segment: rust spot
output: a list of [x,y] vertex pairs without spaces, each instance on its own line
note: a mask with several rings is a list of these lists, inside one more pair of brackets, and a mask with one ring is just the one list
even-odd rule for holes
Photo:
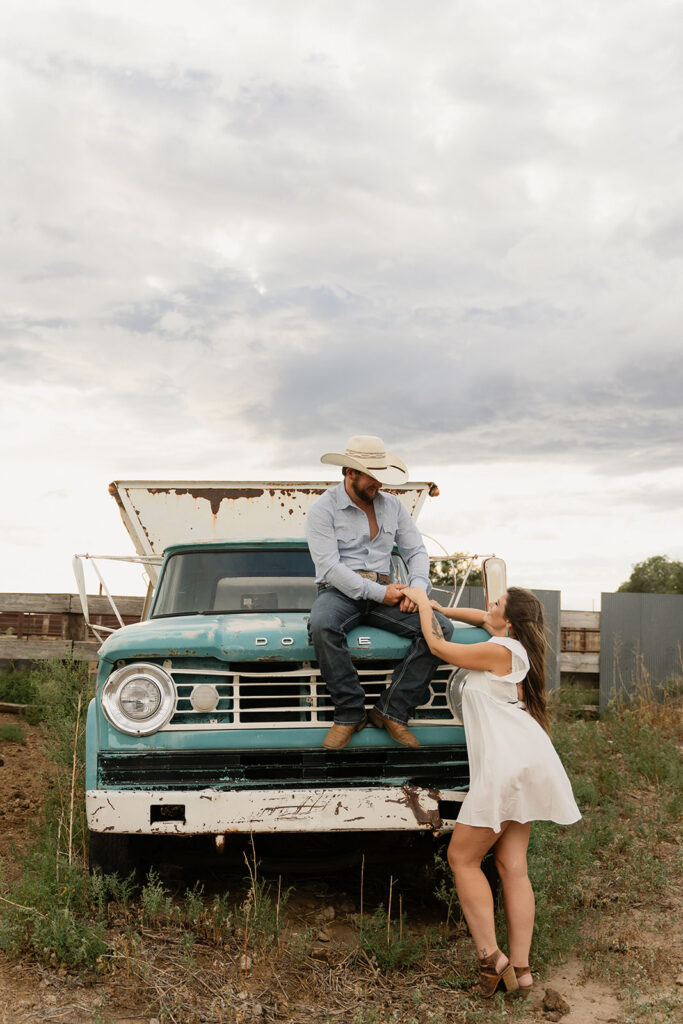
[[190,493],[193,498],[198,499],[203,498],[209,501],[214,516],[217,515],[221,504],[224,499],[231,500],[245,499],[247,500],[262,496],[264,492],[263,489],[251,488],[245,488],[241,489],[226,489],[219,491],[211,489],[181,490],[176,490],[176,494]]
[[245,499],[247,500],[262,496],[265,491],[261,488],[234,488],[230,489],[200,488],[195,489],[183,488],[150,488],[150,494],[174,493],[180,495],[190,494],[195,499],[202,498],[209,501],[213,515],[217,515],[221,504],[224,499],[231,500]]
[[409,785],[405,785],[401,788],[404,795],[404,803],[410,809],[414,816],[418,825],[425,825],[437,829],[441,828],[442,821],[438,811],[438,803],[439,795],[438,791],[431,789],[426,791],[428,796],[437,802],[437,807],[431,810],[426,810],[419,804],[419,794],[425,791]]

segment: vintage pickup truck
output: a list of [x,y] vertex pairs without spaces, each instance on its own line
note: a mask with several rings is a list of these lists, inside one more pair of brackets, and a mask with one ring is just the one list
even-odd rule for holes
[[[428,700],[410,723],[422,746],[414,750],[397,745],[385,731],[368,727],[355,735],[346,749],[330,753],[320,746],[332,719],[332,708],[307,635],[307,618],[316,593],[313,564],[304,537],[305,512],[330,483],[201,483],[167,482],[116,482],[109,486],[140,558],[146,562],[151,581],[142,621],[111,631],[100,647],[96,694],[88,710],[86,740],[86,807],[91,839],[91,865],[110,872],[128,867],[136,836],[213,836],[219,848],[230,833],[358,832],[368,830],[422,830],[436,835],[451,831],[468,784],[468,762],[458,703],[459,673],[445,664],[437,671]],[[389,681],[394,664],[404,656],[409,642],[385,631],[360,626],[347,639],[371,705]],[[394,489],[413,516],[417,516],[433,485],[421,483]],[[460,625],[458,642],[476,642],[489,637],[482,629]],[[392,558],[395,581],[407,581],[406,569],[397,551]],[[491,566],[498,590],[505,588],[498,559]],[[79,561],[75,562],[83,601],[86,593]]]

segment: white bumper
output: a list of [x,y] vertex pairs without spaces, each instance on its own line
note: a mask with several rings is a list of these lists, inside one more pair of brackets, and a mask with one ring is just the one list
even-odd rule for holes
[[425,830],[439,833],[452,830],[455,818],[452,806],[442,818],[439,807],[440,801],[460,803],[466,794],[458,791],[436,791],[413,786],[392,787],[329,789],[285,789],[238,791],[149,791],[91,790],[86,793],[87,824],[93,832],[191,835],[236,832],[254,832],[258,833],[390,830]]

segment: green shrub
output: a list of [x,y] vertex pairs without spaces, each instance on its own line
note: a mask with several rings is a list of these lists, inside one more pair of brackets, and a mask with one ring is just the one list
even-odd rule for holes
[[381,904],[371,916],[364,917],[360,929],[360,945],[366,954],[383,971],[387,973],[410,968],[422,962],[428,950],[441,946],[446,942],[445,937],[432,928],[420,934],[408,932],[402,915],[399,920],[389,918],[387,912]]
[[35,919],[31,937],[31,944],[38,960],[72,968],[84,967],[94,967],[108,949],[103,925],[98,922],[93,924],[81,915],[76,915],[70,908],[56,905],[46,917]]
[[145,925],[155,926],[172,923],[176,915],[176,909],[173,900],[161,881],[158,874],[152,869],[148,875],[148,879],[141,892],[140,899],[142,920]]
[[11,743],[24,744],[26,740],[25,730],[20,725],[9,723],[0,726],[0,741]]
[[0,701],[8,703],[25,704],[33,704],[37,702],[38,696],[38,689],[33,677],[33,670],[12,668],[0,674]]

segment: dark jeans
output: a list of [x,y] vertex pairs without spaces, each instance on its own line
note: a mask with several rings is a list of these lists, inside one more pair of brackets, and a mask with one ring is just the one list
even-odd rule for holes
[[[440,661],[429,650],[421,631],[419,613],[402,613],[398,605],[388,606],[369,600],[355,600],[328,586],[322,586],[312,607],[309,625],[309,638],[315,649],[320,671],[334,705],[334,723],[347,725],[356,724],[365,718],[365,693],[351,659],[346,640],[349,631],[360,624],[377,627],[413,640],[403,660],[395,667],[390,685],[381,694],[375,706],[381,714],[394,721],[405,724],[419,706],[428,700],[429,683]],[[436,613],[445,638],[449,640],[453,628],[448,620]]]

